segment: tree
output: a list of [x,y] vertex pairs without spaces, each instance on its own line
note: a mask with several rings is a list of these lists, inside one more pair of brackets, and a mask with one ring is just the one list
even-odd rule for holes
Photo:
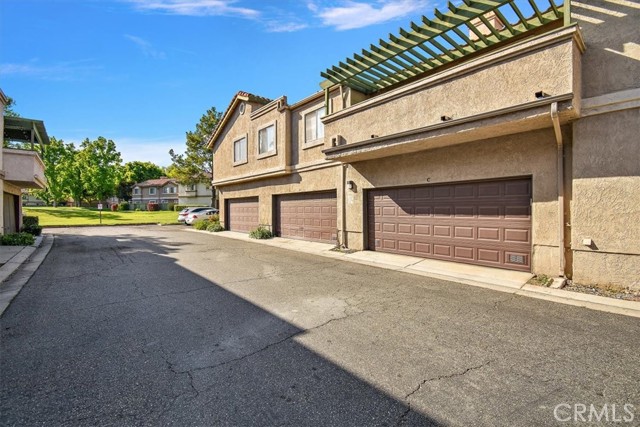
[[[178,180],[181,184],[190,185],[201,183],[205,183],[211,186],[211,182],[213,175],[213,152],[207,146],[209,138],[213,133],[222,115],[216,111],[215,107],[211,107],[201,118],[194,131],[190,131],[186,133],[186,149],[184,154],[177,154],[172,148],[169,152],[172,160],[172,164],[168,170],[169,176]],[[212,206],[215,206],[215,188],[211,187],[212,193]]]
[[115,142],[100,136],[97,140],[90,141],[88,138],[81,143],[80,150],[77,156],[78,164],[81,167],[80,174],[82,178],[85,196],[91,199],[101,201],[115,195],[117,186],[120,182],[122,173],[122,161],[121,154],[117,151]]
[[40,190],[33,192],[37,197],[43,200],[48,204],[52,203],[55,207],[57,202],[62,200],[69,195],[68,187],[70,176],[69,178],[68,166],[73,162],[75,153],[75,147],[71,144],[65,144],[63,140],[59,140],[52,136],[50,139],[50,144],[44,146],[41,157],[45,166],[45,176],[47,180],[47,186],[44,190]]
[[7,103],[4,110],[4,115],[10,117],[20,117],[20,115],[16,112],[15,112],[14,108],[16,104],[14,99],[10,97],[7,97]]
[[132,189],[134,184],[151,179],[157,179],[164,175],[164,170],[159,166],[151,162],[132,161],[125,164],[122,173],[122,178],[118,186],[117,194],[120,199],[129,200],[132,198]]

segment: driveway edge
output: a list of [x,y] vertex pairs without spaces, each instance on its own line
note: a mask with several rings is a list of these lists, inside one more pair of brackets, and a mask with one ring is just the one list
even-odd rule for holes
[[10,304],[13,299],[18,294],[47,256],[53,244],[54,236],[50,235],[46,235],[33,246],[26,247],[12,258],[9,262],[2,266],[0,276],[0,318]]
[[[497,280],[483,281],[475,280],[466,274],[445,274],[441,271],[430,271],[424,268],[415,268],[414,263],[410,262],[405,265],[397,265],[351,257],[350,254],[332,251],[332,245],[278,238],[265,240],[253,239],[244,234],[227,231],[213,233],[188,227],[188,231],[271,246],[327,257],[389,270],[430,277],[512,294],[520,296],[534,298],[616,314],[640,318],[640,302],[621,300],[595,295],[585,294],[559,289],[548,288],[532,285],[526,283],[533,274],[523,275],[521,281],[509,280]],[[406,258],[413,262],[412,257]]]

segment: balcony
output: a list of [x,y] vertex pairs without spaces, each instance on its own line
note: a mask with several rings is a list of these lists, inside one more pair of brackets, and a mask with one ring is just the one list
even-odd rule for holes
[[10,148],[3,148],[4,178],[5,182],[20,188],[35,188],[42,189],[46,187],[45,167],[40,157],[36,151]]
[[20,188],[35,188],[42,189],[46,187],[45,166],[36,149],[41,148],[50,143],[43,121],[19,117],[4,117],[3,141],[4,145],[2,152],[3,156],[0,160],[0,178],[4,179],[4,182]]

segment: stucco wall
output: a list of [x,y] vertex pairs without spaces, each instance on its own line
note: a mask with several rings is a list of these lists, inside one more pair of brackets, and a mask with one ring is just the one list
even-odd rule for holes
[[640,33],[638,29],[640,21],[640,8],[637,0],[627,1],[591,0],[572,3],[572,20],[578,22],[582,31],[587,48],[583,56],[583,96],[591,97],[617,91],[638,87],[638,76],[640,76]]
[[[235,177],[244,177],[252,175],[256,170],[283,170],[287,164],[288,156],[286,142],[288,130],[287,112],[272,108],[264,114],[252,119],[251,114],[264,106],[259,104],[246,102],[245,111],[242,115],[237,107],[214,147],[214,180],[218,181]],[[258,130],[274,122],[276,126],[276,154],[268,157],[258,158]],[[234,165],[234,141],[247,136],[247,163]]]
[[342,167],[338,165],[317,170],[292,174],[284,177],[250,182],[242,184],[231,185],[220,188],[220,205],[221,223],[226,221],[225,200],[234,198],[259,197],[259,220],[261,224],[273,227],[273,195],[283,194],[332,190],[338,188],[340,181],[339,168]]
[[[540,49],[534,41],[510,48],[514,57],[503,59],[496,54],[496,62],[491,65],[469,70],[466,74],[443,81],[435,79],[433,84],[421,83],[418,90],[413,93],[397,97],[390,93],[380,97],[383,101],[372,98],[325,120],[325,130],[328,135],[338,134],[343,136],[347,144],[370,139],[372,135],[383,136],[440,123],[442,115],[457,119],[534,101],[536,91],[543,91],[550,95],[559,95],[573,92],[573,85],[577,68],[575,52],[577,48],[568,32],[562,39],[556,41],[554,45]],[[411,86],[398,91],[413,91]],[[349,109],[355,112],[348,116]],[[471,63],[462,66],[472,67]]]
[[[640,227],[638,223],[640,216],[640,108],[583,118],[574,125],[574,133],[571,244],[574,254],[574,280],[579,283],[604,285],[611,284],[629,286],[640,280]],[[583,245],[583,239],[592,239],[593,245],[589,247]]]
[[[3,155],[3,151],[0,147],[0,197],[3,197],[4,191],[4,176],[3,178],[4,170]],[[5,105],[4,101],[3,94],[0,94],[0,131],[4,136],[4,113]],[[0,235],[4,235],[4,210],[2,207],[0,210]]]
[[364,190],[377,187],[428,184],[525,176],[531,176],[533,181],[532,234],[533,249],[532,266],[534,273],[558,274],[557,198],[556,144],[552,128],[537,131],[497,138],[412,154],[355,163],[348,168],[347,179],[356,182],[356,192],[347,191],[347,227],[349,248],[360,250],[365,248],[363,231],[366,226],[363,216]]
[[[330,137],[325,131],[325,137],[311,144],[307,144],[305,140],[305,115],[321,108],[324,107],[324,97],[320,97],[312,102],[299,106],[292,110],[291,115],[291,132],[292,154],[292,165],[300,165],[315,164],[325,161],[325,156],[321,151],[330,146]],[[340,99],[335,90],[330,100]]]

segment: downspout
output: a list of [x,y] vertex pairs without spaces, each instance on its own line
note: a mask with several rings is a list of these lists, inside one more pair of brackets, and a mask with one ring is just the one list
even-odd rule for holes
[[341,170],[341,200],[341,236],[340,247],[343,249],[347,249],[346,240],[347,233],[346,228],[346,187],[347,171],[348,165],[343,163]]
[[550,113],[555,134],[557,146],[557,180],[558,202],[558,228],[559,250],[559,277],[565,278],[565,255],[564,218],[565,214],[564,201],[564,147],[558,112],[558,106],[557,102],[552,102]]

